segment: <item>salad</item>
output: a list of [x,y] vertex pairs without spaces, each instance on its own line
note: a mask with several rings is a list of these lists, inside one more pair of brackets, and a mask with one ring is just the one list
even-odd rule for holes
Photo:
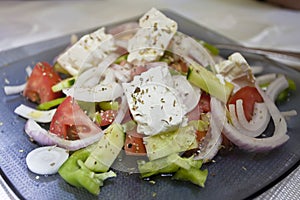
[[[227,58],[220,57],[216,48],[207,43],[188,36],[178,31],[178,24],[153,7],[140,18],[138,22],[130,22],[107,30],[103,27],[75,41],[55,59],[53,66],[43,61],[36,63],[33,69],[27,68],[28,78],[25,84],[17,86],[5,86],[5,91],[8,95],[22,92],[24,97],[38,105],[35,109],[22,104],[15,109],[15,113],[27,119],[25,131],[29,138],[40,146],[28,154],[26,162],[31,171],[38,174],[58,174],[73,187],[84,188],[97,196],[106,179],[116,177],[118,170],[124,170],[115,165],[120,154],[133,159],[137,167],[132,172],[140,173],[141,179],[160,174],[172,174],[172,179],[191,182],[203,188],[209,171],[205,168],[205,163],[211,162],[221,148],[229,149],[236,148],[251,152],[269,151],[282,145],[289,139],[287,132],[287,118],[298,114],[294,110],[282,112],[276,107],[276,101],[285,101],[295,88],[295,83],[287,77],[281,74],[256,75],[257,68],[250,67],[245,58],[238,52],[234,53]],[[264,132],[271,121],[275,124],[273,136],[265,136]]]

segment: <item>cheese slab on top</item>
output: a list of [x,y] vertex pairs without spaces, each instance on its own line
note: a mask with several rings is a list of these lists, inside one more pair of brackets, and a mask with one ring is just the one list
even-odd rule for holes
[[177,23],[174,21],[168,18],[158,10],[153,8],[145,14],[139,21],[140,28],[134,36],[129,40],[128,45],[128,50],[129,54],[127,60],[129,62],[136,64],[141,64],[145,62],[153,61],[163,55],[170,41],[176,32],[177,30]]
[[101,28],[89,34],[85,35],[65,52],[58,57],[57,61],[60,66],[71,74],[71,75],[76,76],[81,68],[86,67],[86,68],[95,67],[111,52],[115,50],[116,48],[114,44],[113,36],[105,33],[105,28]]
[[179,127],[183,121],[185,112],[185,107],[182,103],[180,96],[174,88],[174,83],[170,73],[166,67],[155,67],[157,68],[152,68],[138,76],[135,76],[133,81],[129,83],[123,83],[124,90],[129,106],[129,108],[134,119],[137,123],[137,130],[139,133],[143,133],[147,135],[154,135],[162,132],[171,130]]

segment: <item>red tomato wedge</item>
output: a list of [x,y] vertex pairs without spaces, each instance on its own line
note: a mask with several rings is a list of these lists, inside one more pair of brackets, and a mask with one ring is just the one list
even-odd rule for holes
[[50,125],[50,131],[58,136],[68,140],[76,140],[82,138],[88,137],[91,135],[97,134],[101,132],[101,129],[95,124],[91,120],[84,112],[77,103],[72,97],[68,96],[58,107],[54,115]]
[[116,110],[108,110],[104,111],[100,113],[101,119],[100,127],[101,126],[107,126],[111,124],[114,120],[116,116],[117,112]]
[[200,143],[206,135],[207,132],[205,131],[201,131],[197,130],[196,133],[196,139],[198,143]]
[[131,131],[129,131],[126,133],[126,137],[124,146],[125,152],[128,155],[141,156],[146,155],[146,150],[145,146],[143,142],[143,136],[135,131],[137,130],[135,129]]
[[33,70],[27,81],[26,87],[25,88],[23,94],[26,97],[30,100],[37,103],[43,103],[63,96],[63,92],[53,92],[51,88],[54,85],[61,81],[60,76],[55,72],[53,68],[49,63],[45,62],[38,62],[33,69]]
[[200,118],[201,113],[205,113],[210,112],[210,95],[202,91],[200,99],[196,107],[191,111],[187,114],[188,120],[199,120]]
[[245,116],[248,121],[250,121],[251,120],[253,115],[254,105],[257,102],[263,102],[263,99],[255,87],[250,86],[246,86],[240,89],[229,99],[228,104],[236,104],[236,102],[238,99],[242,99],[243,101],[243,107]]
[[200,99],[198,105],[200,109],[201,112],[204,113],[210,112],[210,95],[202,91]]

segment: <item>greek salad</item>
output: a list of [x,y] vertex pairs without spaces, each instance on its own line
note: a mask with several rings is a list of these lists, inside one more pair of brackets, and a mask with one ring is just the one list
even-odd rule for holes
[[[177,23],[153,7],[140,18],[138,22],[130,22],[108,29],[104,27],[73,41],[67,49],[55,58],[53,65],[43,61],[36,63],[33,69],[27,67],[28,78],[25,84],[14,86],[5,86],[6,95],[21,94],[30,101],[37,103],[35,108],[22,104],[15,109],[15,113],[26,119],[25,131],[29,138],[40,146],[27,155],[26,162],[30,171],[39,174],[59,174],[68,184],[80,188],[84,188],[97,196],[106,179],[116,177],[118,169],[113,167],[120,153],[136,158],[136,172],[140,173],[141,179],[161,174],[172,174],[171,179],[189,181],[203,188],[208,175],[205,163],[211,162],[221,148],[227,149],[236,148],[251,152],[269,151],[282,145],[289,139],[287,132],[287,118],[297,115],[296,110],[280,111],[275,102],[286,100],[296,88],[295,83],[283,74],[256,74],[263,69],[251,67],[241,53],[235,52],[227,58],[222,58],[216,48],[210,44],[179,32]],[[264,132],[271,120],[274,124],[274,132],[272,136],[264,136]]]

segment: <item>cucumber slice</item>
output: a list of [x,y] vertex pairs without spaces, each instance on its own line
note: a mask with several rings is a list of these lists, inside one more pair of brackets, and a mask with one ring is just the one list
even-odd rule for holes
[[153,160],[167,156],[171,154],[176,153],[183,152],[190,149],[197,148],[198,144],[196,140],[195,128],[192,126],[188,126],[180,128],[178,130],[171,132],[162,133],[160,134],[147,137],[144,138],[145,145],[147,153],[149,160]]
[[58,83],[52,86],[52,88],[51,88],[53,92],[58,92],[63,90],[64,89],[69,88],[74,85],[76,78],[74,77],[69,78],[65,79]]
[[114,123],[108,128],[106,130],[103,136],[97,144],[95,148],[85,162],[86,167],[95,172],[104,172],[108,171],[108,170],[113,163],[116,158],[124,145],[125,138],[125,134],[120,124]]
[[203,67],[198,65],[194,65],[190,66],[188,71],[187,78],[191,83],[213,96],[225,103],[226,103],[234,87],[234,85],[226,81],[223,82],[225,83],[221,83],[220,79],[214,74]]

